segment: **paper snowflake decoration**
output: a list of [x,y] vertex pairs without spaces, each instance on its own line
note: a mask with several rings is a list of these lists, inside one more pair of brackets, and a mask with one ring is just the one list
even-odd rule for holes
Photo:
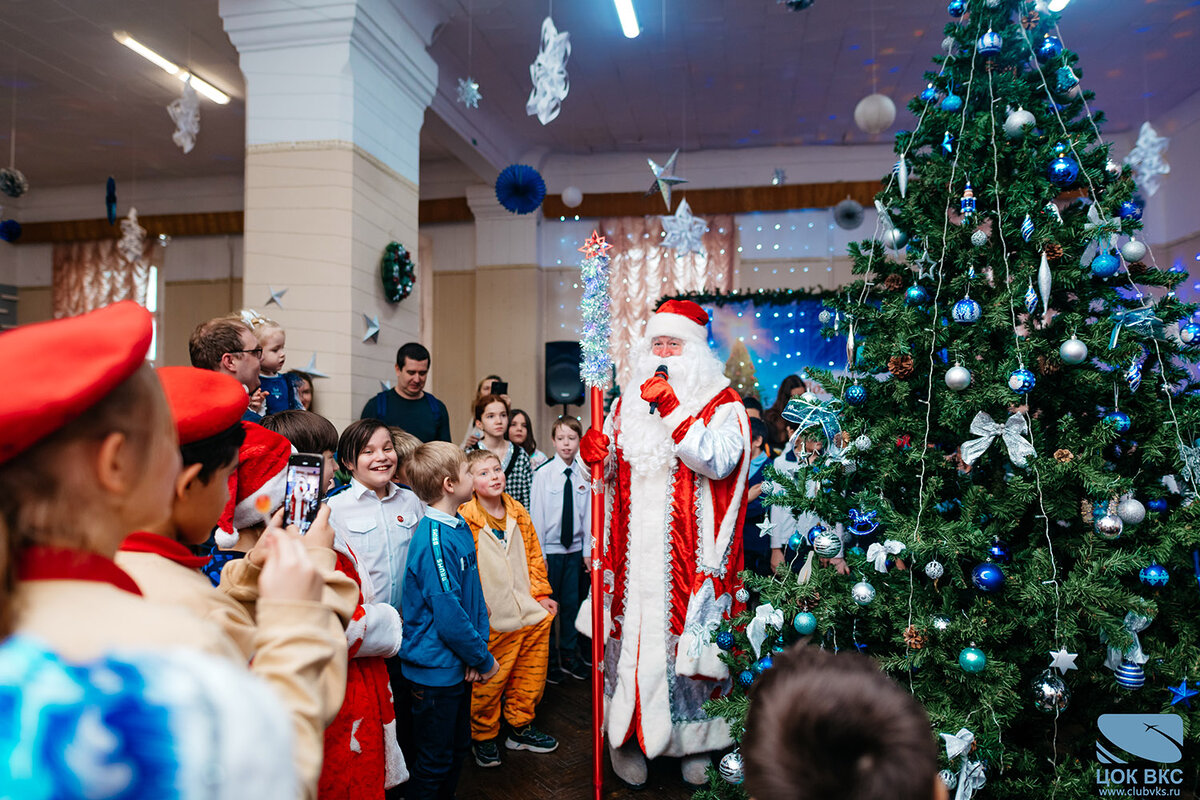
[[679,205],[674,215],[660,217],[666,235],[661,243],[662,247],[675,248],[679,257],[693,251],[703,257],[706,253],[701,241],[703,235],[707,230],[707,224],[703,219],[694,217],[685,197]]
[[143,257],[147,230],[139,225],[136,208],[131,207],[126,219],[122,220],[120,226],[123,233],[117,245],[118,249],[127,262],[134,264],[138,263]]
[[469,108],[477,108],[482,95],[479,90],[479,83],[469,76],[466,79],[458,78],[457,100]]
[[1169,145],[1169,138],[1159,136],[1149,122],[1144,122],[1141,128],[1135,146],[1123,161],[1132,166],[1136,185],[1149,196],[1155,194],[1161,184],[1161,176],[1170,173],[1170,166],[1165,160],[1163,156]]
[[166,107],[169,115],[176,126],[176,130],[172,136],[174,143],[179,146],[184,154],[190,153],[194,147],[200,126],[199,102],[196,91],[192,86],[189,78],[184,84],[181,97],[173,101]]
[[562,103],[569,91],[569,82],[565,65],[571,53],[569,33],[557,31],[551,17],[547,16],[542,23],[541,36],[541,48],[535,60],[529,67],[533,88],[526,107],[527,115],[536,115],[542,125],[546,125],[559,115]]

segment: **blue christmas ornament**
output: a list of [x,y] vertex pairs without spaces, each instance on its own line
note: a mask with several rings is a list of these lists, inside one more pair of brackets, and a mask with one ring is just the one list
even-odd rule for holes
[[998,565],[990,562],[978,564],[972,571],[972,583],[978,590],[986,592],[994,592],[999,590],[1003,587],[1005,580],[1004,573]]
[[1059,38],[1051,34],[1045,34],[1036,47],[1036,55],[1039,61],[1046,62],[1058,57],[1063,52],[1063,44]]
[[963,103],[962,98],[952,93],[946,96],[942,101],[940,106],[943,111],[952,112],[956,112],[962,109]]
[[1031,218],[1029,214],[1026,214],[1020,229],[1024,241],[1029,242],[1033,235],[1035,229]]
[[817,620],[815,616],[810,612],[802,611],[797,614],[793,621],[793,626],[797,633],[801,635],[810,635],[816,630]]
[[768,654],[766,654],[755,663],[755,670],[760,674],[773,666],[773,658]]
[[857,536],[866,536],[871,534],[878,528],[880,523],[877,518],[878,512],[874,510],[868,511],[861,511],[856,508],[851,508],[848,513],[850,521],[849,526],[850,530]]
[[804,545],[804,537],[798,532],[794,532],[789,537],[787,543],[787,547],[793,551],[797,551]]
[[931,103],[936,101],[938,96],[938,92],[931,82],[926,88],[921,91],[919,98],[926,103]]
[[1102,421],[1109,424],[1119,433],[1127,433],[1131,428],[1131,419],[1126,413],[1119,411],[1113,411],[1106,415]]
[[1180,340],[1185,344],[1191,344],[1200,340],[1200,324],[1193,322],[1189,322],[1181,327],[1179,333]]
[[1001,51],[1002,45],[1002,37],[989,28],[987,32],[980,37],[977,44],[977,49],[980,55],[989,56],[997,54]]
[[914,284],[907,289],[906,294],[906,302],[911,305],[919,305],[927,301],[929,297],[927,290],[918,284]]
[[943,141],[941,146],[944,152],[948,155],[952,154],[953,148],[954,136],[947,130],[944,134]]
[[717,633],[715,641],[718,647],[722,650],[727,652],[733,649],[735,642],[735,638],[732,632],[728,631],[721,631]]
[[1119,217],[1123,219],[1140,220],[1142,216],[1142,210],[1134,201],[1123,201],[1119,209]]
[[1066,145],[1059,143],[1055,148],[1056,157],[1050,163],[1048,167],[1048,178],[1055,185],[1061,188],[1069,187],[1077,181],[1080,170],[1079,164],[1075,159],[1068,155]]
[[753,683],[755,679],[755,676],[753,672],[749,670],[744,670],[739,673],[737,678],[739,685],[743,688],[749,688]]
[[816,536],[826,531],[825,527],[821,525],[813,525],[808,531],[806,535],[807,542],[811,545],[813,544]]
[[965,189],[960,201],[960,213],[965,217],[973,214],[976,210],[976,201],[974,197],[973,190],[969,179],[966,183]]
[[1059,68],[1056,72],[1056,87],[1058,92],[1063,93],[1068,91],[1080,83],[1078,78],[1069,66],[1065,66]]
[[963,16],[967,9],[967,4],[966,0],[951,0],[947,7],[948,12],[951,17],[958,18]]
[[1004,563],[1009,563],[1011,560],[1010,546],[1008,542],[998,537],[994,537],[988,549],[989,558],[997,562]]
[[1161,587],[1166,586],[1169,580],[1169,575],[1166,568],[1156,563],[1152,563],[1140,570],[1139,577],[1142,583],[1152,587]]
[[1012,372],[1009,377],[1008,382],[1009,388],[1014,392],[1020,394],[1026,394],[1034,387],[1036,380],[1032,372],[1022,367]]
[[845,400],[849,405],[856,406],[860,405],[866,400],[867,396],[866,389],[859,384],[854,384],[846,389],[845,396]]
[[1149,510],[1156,513],[1165,513],[1168,509],[1168,501],[1164,498],[1155,498],[1147,501],[1146,505]]
[[1030,283],[1024,297],[1025,307],[1029,314],[1034,314],[1037,308],[1039,299],[1038,295],[1031,282]]
[[1113,254],[1108,252],[1100,252],[1093,259],[1090,266],[1093,276],[1102,278],[1106,278],[1116,274],[1119,269],[1120,263],[1119,259]]
[[532,167],[521,164],[514,164],[505,168],[498,176],[495,185],[495,194],[499,203],[509,211],[518,214],[526,214],[535,211],[541,204],[546,194],[546,186],[540,174]]
[[986,669],[987,662],[986,655],[977,647],[971,646],[961,650],[958,658],[960,667],[965,672],[972,674],[980,673]]
[[1140,664],[1123,659],[1120,665],[1115,672],[1115,678],[1118,684],[1125,689],[1136,690],[1142,688],[1145,682],[1145,676],[1143,668]]
[[1136,393],[1142,382],[1142,362],[1135,358],[1125,373],[1125,377],[1132,393]]
[[19,239],[22,233],[22,227],[19,222],[13,219],[7,219],[0,222],[0,240],[7,242],[14,242]]
[[956,323],[971,324],[977,322],[981,315],[981,306],[974,300],[968,296],[963,298],[956,302],[952,309],[952,317]]

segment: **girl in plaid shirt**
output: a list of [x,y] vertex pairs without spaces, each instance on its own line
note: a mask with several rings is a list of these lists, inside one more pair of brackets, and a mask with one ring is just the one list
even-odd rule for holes
[[489,450],[499,459],[506,478],[506,493],[528,509],[533,476],[530,458],[522,448],[513,444],[506,439],[509,415],[509,404],[503,397],[488,393],[476,401],[474,408],[475,425],[483,432],[483,438],[472,449]]

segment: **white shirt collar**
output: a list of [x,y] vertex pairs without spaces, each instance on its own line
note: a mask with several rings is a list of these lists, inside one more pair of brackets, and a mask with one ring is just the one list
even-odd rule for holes
[[459,518],[456,516],[452,516],[440,510],[426,504],[425,512],[425,516],[444,524],[457,526]]
[[[373,497],[376,497],[374,490],[366,486],[356,478],[351,477],[351,489],[349,490],[356,499],[362,499],[369,494]],[[391,499],[398,491],[398,487],[393,483],[389,481],[387,495],[384,500]]]

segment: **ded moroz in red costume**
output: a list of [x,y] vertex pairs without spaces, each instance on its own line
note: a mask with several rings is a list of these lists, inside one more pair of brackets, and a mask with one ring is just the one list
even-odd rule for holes
[[[702,703],[729,690],[729,674],[710,638],[722,618],[743,609],[734,596],[743,562],[740,531],[744,516],[749,455],[749,427],[744,405],[723,374],[723,364],[708,350],[703,308],[686,301],[667,301],[648,323],[644,340],[633,354],[631,387],[644,387],[620,397],[604,425],[610,449],[605,541],[602,561],[607,638],[605,649],[606,732],[614,748],[635,738],[646,757],[691,755],[726,747],[732,742],[726,721],[705,715]],[[657,357],[650,352],[652,338],[666,335],[684,342],[679,356]],[[671,394],[652,413],[646,396],[665,390],[653,374],[660,363],[668,367]]]

